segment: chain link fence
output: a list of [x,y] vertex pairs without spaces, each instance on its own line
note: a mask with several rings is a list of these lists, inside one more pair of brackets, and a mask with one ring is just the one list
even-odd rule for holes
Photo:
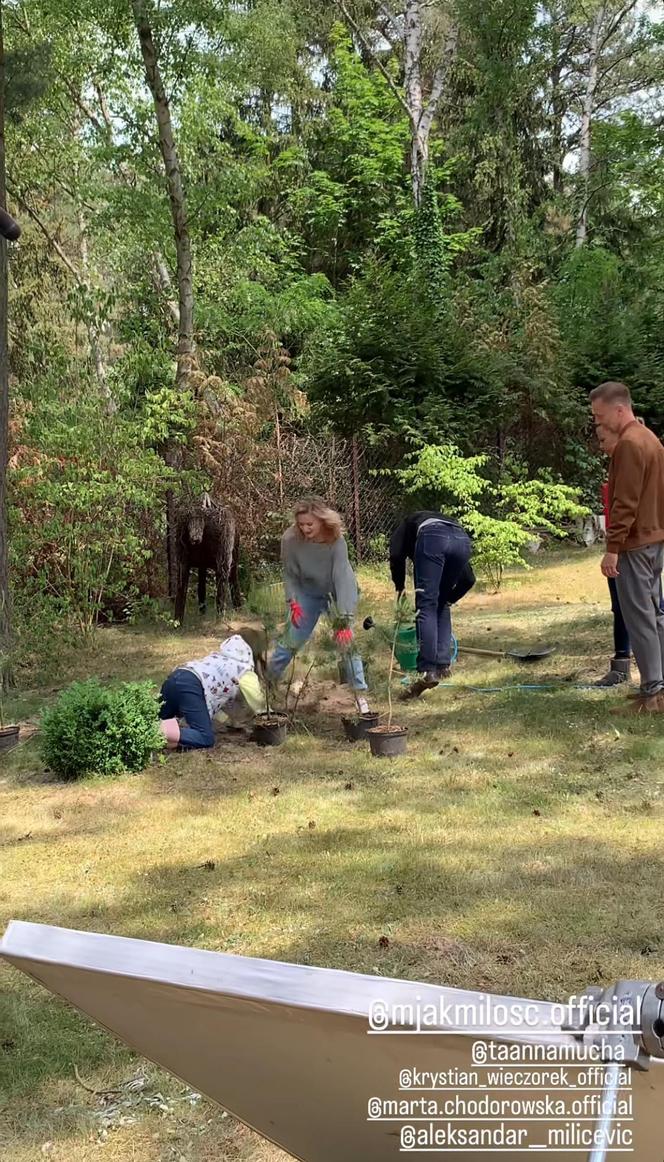
[[[269,474],[274,484],[264,499],[263,523],[273,523],[278,514],[281,518],[281,532],[285,526],[283,522],[298,500],[309,494],[319,495],[341,513],[348,535],[349,546],[357,561],[386,560],[389,537],[407,509],[407,502],[401,484],[390,471],[399,464],[398,453],[364,443],[358,438],[345,439],[333,436],[319,437],[286,432],[281,435]],[[261,516],[254,507],[253,520],[261,522]],[[248,474],[252,467],[240,465],[240,470]],[[242,529],[242,512],[238,515]]]
[[357,559],[385,558],[390,534],[403,515],[405,504],[403,490],[397,479],[389,473],[393,465],[389,452],[363,443],[358,438],[344,439],[329,436],[326,440],[295,436],[291,444],[287,472],[288,504],[292,505],[304,494],[313,493],[323,496],[343,517]]

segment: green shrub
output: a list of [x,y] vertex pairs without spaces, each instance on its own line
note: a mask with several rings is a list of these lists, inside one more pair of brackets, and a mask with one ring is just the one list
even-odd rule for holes
[[42,716],[41,755],[47,766],[64,780],[73,780],[88,774],[115,775],[126,771],[136,772],[145,768],[153,752],[163,746],[164,741],[158,726],[158,703],[154,689],[150,683],[127,683],[117,687],[105,687],[94,679],[72,684]]
[[551,479],[544,469],[538,479],[519,478],[514,481],[494,484],[479,471],[488,467],[491,458],[485,455],[463,457],[457,445],[441,445],[424,445],[408,456],[406,468],[386,471],[399,479],[409,493],[427,495],[429,505],[440,505],[444,512],[456,519],[472,534],[474,545],[473,561],[477,571],[483,574],[496,591],[500,586],[504,569],[515,564],[528,568],[524,556],[525,549],[537,534],[547,533],[558,538],[566,536],[570,522],[589,513],[580,502],[578,490]]

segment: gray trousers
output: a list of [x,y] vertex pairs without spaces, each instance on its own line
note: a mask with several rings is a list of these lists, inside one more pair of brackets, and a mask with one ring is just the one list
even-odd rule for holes
[[660,608],[660,589],[664,557],[664,544],[660,543],[646,546],[619,554],[618,565],[619,574],[616,580],[620,606],[629,635],[641,680],[641,692],[645,695],[652,695],[664,690],[664,613]]

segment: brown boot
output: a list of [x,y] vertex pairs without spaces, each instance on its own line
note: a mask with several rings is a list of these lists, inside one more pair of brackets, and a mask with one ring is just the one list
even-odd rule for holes
[[416,680],[401,696],[402,701],[408,700],[420,697],[425,691],[435,688],[440,683],[437,675],[431,672],[421,673]]
[[630,703],[629,710],[632,714],[651,714],[664,712],[664,695],[661,693],[651,695],[642,695]]

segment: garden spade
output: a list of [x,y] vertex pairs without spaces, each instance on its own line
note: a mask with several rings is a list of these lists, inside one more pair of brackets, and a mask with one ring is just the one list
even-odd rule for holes
[[458,652],[472,655],[502,658],[511,658],[523,662],[538,661],[551,655],[557,647],[544,645],[520,646],[498,651],[481,648],[469,647],[458,645]]

